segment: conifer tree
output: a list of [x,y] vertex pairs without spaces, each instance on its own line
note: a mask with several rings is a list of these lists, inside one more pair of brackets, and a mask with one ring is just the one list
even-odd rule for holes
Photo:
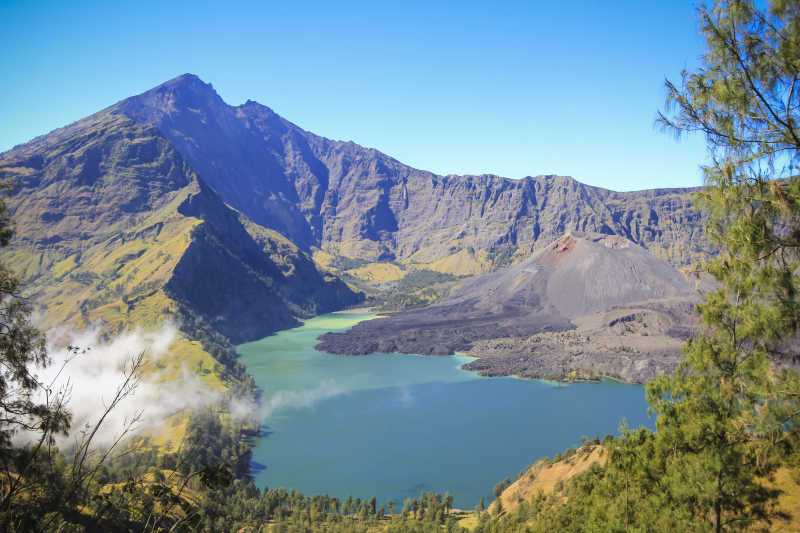
[[794,447],[800,392],[797,375],[780,364],[797,355],[791,339],[800,324],[797,262],[800,249],[800,178],[794,175],[800,152],[800,3],[796,0],[773,0],[764,11],[748,0],[718,0],[713,6],[700,8],[701,31],[708,43],[702,67],[691,73],[684,72],[681,86],[667,82],[668,102],[672,115],[660,114],[659,123],[676,134],[698,131],[705,135],[714,163],[704,169],[707,186],[699,199],[708,216],[707,235],[719,245],[721,253],[701,268],[719,283],[698,308],[704,332],[687,343],[684,361],[674,376],[658,378],[647,387],[648,400],[658,417],[657,446],[665,459],[663,484],[671,498],[666,504],[691,511],[699,525],[706,524],[715,532],[746,528],[773,515],[776,496],[762,481]]
[[[45,348],[45,338],[31,323],[31,309],[26,299],[22,297],[18,277],[0,262],[0,529],[24,527],[37,517],[43,508],[57,506],[64,490],[45,490],[40,480],[53,471],[51,450],[56,436],[66,434],[70,425],[70,415],[65,406],[68,391],[63,388],[53,389],[50,384],[41,382],[36,374],[37,369],[51,363]],[[8,184],[0,184],[0,247],[7,246],[13,234],[9,212],[2,196],[11,188]],[[30,445],[18,446],[12,441],[21,434],[26,434],[22,441],[31,441]]]

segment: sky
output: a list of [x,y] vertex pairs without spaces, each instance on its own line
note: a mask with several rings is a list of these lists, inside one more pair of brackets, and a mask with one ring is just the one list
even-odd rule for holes
[[675,0],[472,2],[405,2],[134,1],[0,0],[0,152],[67,124],[188,71],[211,83],[227,104],[238,105],[252,98],[303,128],[323,136],[375,148],[411,166],[443,174],[496,174],[512,178],[543,174],[571,175],[583,183],[618,190],[701,185],[700,165],[707,161],[704,139],[698,135],[677,139],[653,126],[657,111],[665,107],[664,79],[679,81],[682,68],[696,69],[705,45],[697,30],[695,2]]

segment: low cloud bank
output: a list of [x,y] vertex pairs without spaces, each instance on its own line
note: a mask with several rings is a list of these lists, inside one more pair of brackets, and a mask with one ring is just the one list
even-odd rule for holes
[[[166,355],[177,334],[175,326],[167,325],[156,331],[148,332],[138,330],[126,332],[105,341],[96,328],[84,331],[60,330],[48,332],[48,338],[57,340],[58,344],[49,346],[48,351],[51,361],[47,367],[36,369],[41,383],[50,384],[53,390],[67,389],[67,409],[72,413],[71,436],[59,440],[59,446],[68,446],[75,443],[86,429],[94,427],[114,398],[134,358],[144,352],[146,360],[157,361]],[[176,381],[159,383],[159,372],[143,376],[137,386],[111,411],[93,440],[93,444],[100,447],[111,445],[134,420],[138,420],[131,429],[130,435],[158,429],[167,417],[184,408],[191,406],[201,407],[215,401],[213,390],[188,371],[183,371]],[[78,347],[77,354],[66,346]]]
[[[35,370],[40,382],[48,385],[55,391],[63,388],[68,391],[66,405],[72,416],[70,436],[58,438],[58,446],[68,448],[77,443],[86,429],[94,427],[116,394],[133,358],[144,351],[146,360],[157,362],[168,355],[170,346],[178,336],[178,329],[171,325],[167,325],[158,330],[150,332],[138,330],[126,332],[106,340],[96,328],[80,332],[65,329],[48,332],[48,338],[58,341],[47,349],[52,362],[46,367]],[[259,400],[249,397],[233,397],[206,384],[188,369],[183,367],[177,379],[163,382],[160,370],[143,375],[135,389],[110,412],[92,441],[93,447],[102,448],[113,444],[131,423],[136,420],[126,437],[155,432],[162,428],[167,418],[184,409],[198,410],[212,406],[223,408],[236,417],[254,424],[259,424],[279,409],[289,407],[309,407],[319,401],[346,392],[330,379],[312,389],[265,391]],[[18,435],[18,440],[25,441],[37,436],[23,433]],[[80,348],[77,354],[66,346],[74,346]]]

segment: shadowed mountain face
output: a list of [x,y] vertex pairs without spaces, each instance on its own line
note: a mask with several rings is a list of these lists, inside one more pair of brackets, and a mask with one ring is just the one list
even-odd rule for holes
[[279,234],[251,222],[224,203],[156,127],[107,110],[0,155],[0,178],[13,180],[17,189],[8,204],[15,224],[15,240],[3,252],[3,261],[22,275],[47,326],[69,322],[85,325],[100,318],[111,330],[138,325],[154,325],[169,315],[186,328],[199,324],[236,342],[257,339],[275,331],[298,324],[298,319],[358,302],[359,298],[340,281],[318,271],[308,256]]
[[108,110],[156,126],[198,174],[229,204],[257,223],[277,230],[304,249],[315,246],[331,253],[370,260],[411,258],[424,264],[470,247],[491,252],[529,254],[568,231],[598,232],[623,236],[675,265],[686,264],[711,251],[700,235],[700,217],[691,204],[691,189],[669,189],[619,193],[584,185],[566,176],[538,176],[515,181],[495,176],[441,176],[409,167],[379,152],[348,142],[332,141],[305,131],[252,100],[238,107],[226,105],[210,86],[193,75],[184,75],[138,96],[123,101]]
[[470,279],[438,304],[419,310],[395,314],[388,318],[361,323],[345,333],[330,333],[322,336],[319,348],[330,352],[346,354],[365,354],[375,352],[421,353],[434,355],[465,351],[482,359],[467,366],[491,375],[517,374],[537,378],[563,378],[576,371],[583,377],[599,374],[617,376],[632,381],[644,381],[673,368],[680,352],[680,343],[689,333],[693,321],[691,313],[696,296],[684,276],[672,267],[627,239],[596,233],[571,233],[557,240],[518,265]]

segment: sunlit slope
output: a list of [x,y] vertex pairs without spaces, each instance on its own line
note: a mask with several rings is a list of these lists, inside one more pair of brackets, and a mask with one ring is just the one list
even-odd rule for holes
[[[21,276],[43,329],[66,324],[81,328],[96,324],[109,334],[131,327],[154,328],[169,320],[185,333],[174,348],[173,362],[210,370],[232,362],[228,341],[251,340],[296,324],[298,319],[358,301],[357,296],[339,281],[318,271],[311,260],[279,234],[258,226],[225,205],[154,127],[138,124],[123,116],[102,112],[0,155],[0,178],[12,180],[15,190],[9,201],[16,236],[2,254],[2,261]],[[209,372],[203,378],[219,386],[219,372]],[[217,360],[207,353],[212,344]]]
[[345,271],[356,278],[368,281],[381,282],[387,282],[399,280],[406,276],[406,272],[395,264],[389,263],[370,263],[361,267]]
[[[524,469],[514,481],[502,491],[499,498],[502,504],[501,521],[519,519],[514,515],[523,502],[530,504],[543,498],[550,498],[548,505],[559,505],[566,501],[569,484],[593,467],[603,469],[609,460],[608,450],[602,445],[593,445],[587,443],[579,448],[567,450],[564,454],[559,454],[552,460],[548,458],[541,459]],[[764,529],[765,524],[760,523],[747,531],[800,532],[800,486],[789,468],[783,467],[777,470],[771,479],[766,481],[768,486],[779,491],[776,511],[784,516],[774,516],[771,524]],[[479,523],[473,512],[466,517],[459,524],[470,529]],[[492,516],[497,515],[497,500],[487,507]],[[537,522],[535,517],[521,522],[525,525],[532,525]]]
[[[557,461],[552,461],[548,458],[540,460],[530,466],[509,486],[501,494],[502,508],[507,512],[515,510],[521,502],[530,502],[540,493],[547,496],[561,491],[563,486],[574,477],[588,470],[591,465],[596,464],[601,467],[608,461],[607,451],[600,445],[582,447],[574,453]],[[490,510],[496,510],[496,502],[491,505]]]
[[493,270],[492,262],[487,252],[483,250],[475,250],[471,248],[464,248],[457,252],[426,265],[425,267],[430,270],[458,276],[469,276],[478,275]]

